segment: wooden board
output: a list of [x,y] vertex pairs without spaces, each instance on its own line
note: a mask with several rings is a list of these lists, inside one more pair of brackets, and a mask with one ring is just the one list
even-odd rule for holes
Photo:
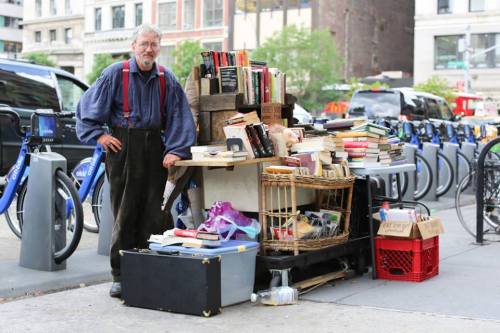
[[218,167],[225,167],[243,165],[262,163],[271,162],[269,163],[279,162],[281,158],[277,157],[268,157],[270,158],[265,158],[251,159],[242,161],[234,162],[207,161],[202,161],[184,160],[178,161],[174,164],[177,166],[195,166]]
[[200,111],[207,112],[219,111],[228,110],[237,110],[243,103],[244,98],[243,94],[215,94],[217,95],[200,96]]

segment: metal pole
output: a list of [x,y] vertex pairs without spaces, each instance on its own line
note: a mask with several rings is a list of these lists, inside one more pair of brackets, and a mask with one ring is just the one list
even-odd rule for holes
[[477,183],[476,200],[477,204],[476,213],[476,243],[481,244],[483,243],[484,221],[484,185],[485,181],[484,176],[484,167],[486,156],[492,147],[500,142],[500,137],[498,137],[489,142],[482,150],[480,154],[478,159],[477,172]]
[[468,25],[466,29],[464,44],[465,49],[464,52],[464,93],[468,93],[469,91],[469,64],[470,60],[469,56],[470,48],[470,42],[471,36],[470,29],[470,25]]

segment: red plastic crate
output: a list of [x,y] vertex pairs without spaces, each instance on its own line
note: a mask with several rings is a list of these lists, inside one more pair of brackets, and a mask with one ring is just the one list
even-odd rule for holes
[[439,274],[439,236],[424,240],[420,239],[400,239],[379,237],[375,237],[376,265],[377,278],[392,280],[420,282]]

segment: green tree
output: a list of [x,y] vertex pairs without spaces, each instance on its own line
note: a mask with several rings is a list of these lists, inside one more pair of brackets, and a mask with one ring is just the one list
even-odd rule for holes
[[94,59],[93,67],[92,68],[91,72],[87,75],[87,79],[89,83],[89,84],[93,84],[99,77],[104,69],[110,65],[116,62],[120,61],[125,60],[125,57],[121,56],[116,58],[114,58],[109,54],[97,54]]
[[427,92],[441,97],[447,100],[448,103],[452,103],[455,97],[454,91],[449,85],[448,81],[444,78],[434,75],[424,82],[416,85],[414,87],[415,90],[420,91]]
[[200,54],[203,50],[199,42],[186,40],[178,44],[176,48],[173,52],[173,56],[175,60],[172,70],[176,76],[182,86],[184,86],[185,82],[191,71],[194,66],[199,65],[200,61],[201,61]]
[[312,30],[305,28],[299,28],[293,25],[285,28],[281,31],[276,33],[261,46],[252,52],[252,59],[266,61],[269,67],[276,67],[287,75],[287,90],[297,96],[299,104],[312,111],[321,110],[325,104],[323,87],[335,84],[339,78],[339,72],[342,62],[330,33],[326,30]]
[[48,54],[43,52],[29,52],[31,53],[26,53],[23,57],[25,59],[40,65],[43,65],[52,67],[56,67],[56,63],[50,59]]

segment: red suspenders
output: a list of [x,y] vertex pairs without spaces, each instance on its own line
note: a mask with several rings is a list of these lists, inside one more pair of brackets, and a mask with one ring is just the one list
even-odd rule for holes
[[[123,109],[123,113],[124,117],[127,121],[128,127],[133,127],[130,117],[129,100],[128,92],[129,82],[129,63],[126,59],[124,62],[123,60],[122,81]],[[164,121],[164,104],[166,92],[165,68],[159,64],[160,74],[159,72],[160,88],[160,102],[161,122],[163,127]]]

